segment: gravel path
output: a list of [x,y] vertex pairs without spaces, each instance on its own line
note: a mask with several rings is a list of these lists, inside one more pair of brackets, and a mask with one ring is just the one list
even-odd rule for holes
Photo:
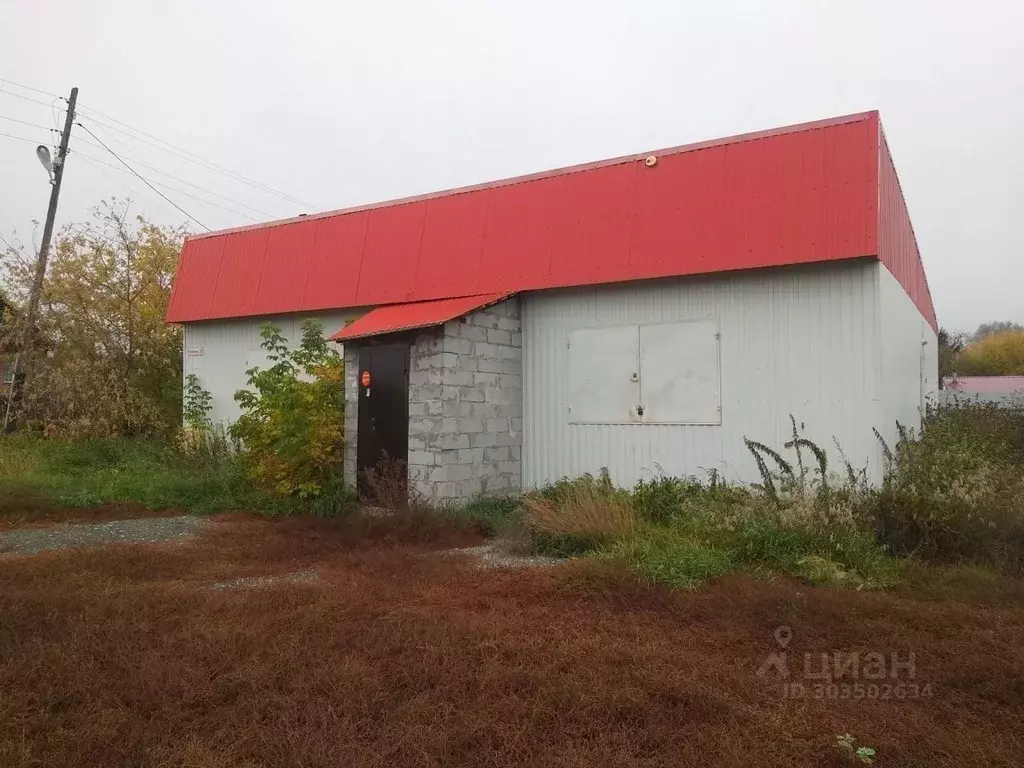
[[227,589],[256,587],[281,583],[298,583],[319,581],[320,577],[318,572],[314,570],[305,570],[279,575],[240,577],[232,580],[216,582],[210,586],[215,589]]
[[197,533],[202,523],[201,518],[188,516],[115,521],[95,524],[74,524],[48,529],[26,529],[0,532],[0,553],[35,554],[52,550],[103,545],[113,543],[151,543],[171,541],[191,537]]
[[568,561],[564,559],[535,555],[520,555],[509,551],[506,543],[499,539],[491,543],[478,546],[446,550],[442,554],[467,556],[477,559],[480,567],[499,569],[513,569],[547,567],[563,564]]

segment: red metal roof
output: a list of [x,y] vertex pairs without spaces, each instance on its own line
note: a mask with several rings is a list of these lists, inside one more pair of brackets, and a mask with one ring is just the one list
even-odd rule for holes
[[[879,255],[879,119],[873,112],[657,151],[430,195],[187,238],[182,254],[167,319],[172,322],[380,305],[825,261]],[[886,249],[904,287],[924,284],[923,271],[906,256],[908,245]],[[910,232],[905,206],[895,205],[888,232]],[[906,288],[920,305],[921,290]]]
[[344,341],[417,328],[438,325],[481,308],[498,302],[512,294],[506,292],[432,301],[408,303],[382,306],[367,313],[351,323],[330,337],[334,341]]
[[925,272],[906,204],[883,131],[879,125],[880,146],[879,155],[879,232],[878,255],[881,261],[898,280],[923,316],[934,330],[938,331],[938,324]]

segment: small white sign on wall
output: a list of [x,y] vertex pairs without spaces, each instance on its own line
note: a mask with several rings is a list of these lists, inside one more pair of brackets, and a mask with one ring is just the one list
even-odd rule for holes
[[188,348],[186,351],[186,355],[189,357],[199,357],[204,355],[204,347],[197,347],[195,348]]

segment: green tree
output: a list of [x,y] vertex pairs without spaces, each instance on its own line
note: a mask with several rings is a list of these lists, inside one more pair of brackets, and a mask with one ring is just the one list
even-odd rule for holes
[[959,357],[956,364],[958,373],[968,375],[1024,375],[1024,330],[1008,330],[988,336],[965,347]]
[[951,331],[945,328],[940,328],[938,335],[938,359],[940,386],[944,377],[950,377],[956,370],[956,363],[966,343],[965,335]]
[[[41,302],[37,334],[39,342],[29,364],[19,416],[22,423],[35,424],[46,431],[71,437],[102,435],[138,435],[170,432],[181,424],[181,330],[164,322],[185,229],[161,227],[130,215],[130,202],[111,199],[95,209],[91,222],[64,227],[55,241]],[[9,255],[3,262],[5,283],[15,303],[21,303],[30,288],[34,263]]]
[[267,324],[262,327],[263,347],[272,366],[265,369],[254,367],[247,371],[249,388],[236,392],[235,398],[244,413],[229,428],[229,435],[244,445],[242,457],[251,479],[276,493],[311,498],[319,496],[335,478],[340,467],[343,432],[343,360],[324,338],[322,326],[317,321],[307,320],[302,323],[302,337],[298,348],[290,349],[279,328]]

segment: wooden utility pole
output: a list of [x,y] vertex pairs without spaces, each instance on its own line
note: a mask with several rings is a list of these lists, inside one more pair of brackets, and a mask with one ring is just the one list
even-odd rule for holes
[[53,162],[53,176],[51,193],[33,282],[24,318],[24,326],[16,351],[12,381],[9,389],[4,418],[3,431],[7,431],[11,423],[11,409],[19,383],[19,363],[24,363],[20,366],[21,371],[20,383],[23,397],[28,377],[28,372],[36,320],[45,277],[49,249],[53,231],[67,152],[74,118],[78,92],[78,87],[73,87],[70,92],[65,123],[56,157]]

